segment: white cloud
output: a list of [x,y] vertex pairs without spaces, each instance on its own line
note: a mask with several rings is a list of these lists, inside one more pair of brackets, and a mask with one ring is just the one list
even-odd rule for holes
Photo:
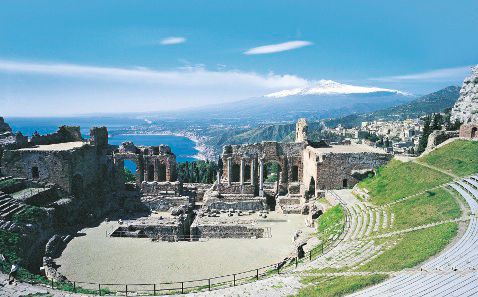
[[20,73],[63,76],[109,80],[125,80],[135,82],[149,82],[161,84],[199,86],[210,85],[217,86],[221,84],[240,86],[242,84],[252,85],[267,89],[274,89],[286,86],[305,86],[308,82],[307,80],[294,75],[278,75],[271,73],[264,75],[253,72],[243,72],[235,70],[227,71],[210,71],[205,69],[203,65],[192,67],[183,67],[179,69],[167,71],[160,71],[149,69],[144,67],[128,68],[103,67],[73,64],[63,64],[35,63],[0,60],[0,72]]
[[307,46],[311,45],[314,43],[307,41],[291,41],[287,42],[262,46],[252,48],[244,52],[244,54],[248,55],[267,54],[280,52],[287,51]]
[[[209,70],[201,66],[167,70],[157,70],[141,67],[129,68],[92,66],[88,65],[36,62],[23,62],[0,59],[0,105],[4,114],[17,115],[35,115],[80,113],[92,112],[92,107],[99,112],[144,111],[167,110],[211,104],[218,104],[262,95],[280,90],[307,86],[311,82],[298,76],[286,74],[280,75],[272,73],[264,74],[234,70]],[[15,98],[15,104],[5,104],[5,98]]]
[[160,42],[161,45],[174,45],[184,43],[186,42],[186,38],[182,37],[169,37],[162,39]]
[[471,73],[471,66],[466,66],[462,67],[458,67],[438,69],[419,73],[403,75],[394,76],[390,76],[375,78],[371,78],[370,80],[385,82],[442,82],[461,81],[467,76]]

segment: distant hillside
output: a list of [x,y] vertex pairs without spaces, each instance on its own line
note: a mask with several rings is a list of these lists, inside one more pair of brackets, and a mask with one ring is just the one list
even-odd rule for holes
[[450,86],[448,87],[433,93],[423,96],[408,103],[368,113],[356,114],[350,115],[340,118],[326,120],[326,125],[334,127],[340,124],[346,127],[358,126],[362,121],[387,120],[403,120],[409,118],[415,118],[432,113],[443,112],[445,109],[453,107],[460,94],[460,88],[457,86]]

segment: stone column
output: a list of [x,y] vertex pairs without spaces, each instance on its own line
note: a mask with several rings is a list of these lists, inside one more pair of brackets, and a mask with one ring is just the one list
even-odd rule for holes
[[149,166],[149,162],[145,160],[144,159],[143,175],[143,181],[146,181],[147,182],[149,178],[148,171]]
[[156,159],[154,159],[154,181],[159,181],[159,173],[158,175],[159,167],[158,160]]
[[250,174],[251,184],[253,187],[255,184],[255,178],[254,174],[255,170],[255,159],[252,159],[250,166],[251,170]]
[[263,179],[264,175],[264,164],[263,159],[260,159],[259,162],[259,194],[262,198],[264,196],[263,187],[264,183]]
[[218,194],[220,194],[221,177],[219,170],[217,173],[217,188],[216,186]]
[[232,177],[232,158],[230,157],[228,157],[227,162],[227,167],[228,181],[228,185],[231,185]]
[[240,164],[240,185],[244,185],[245,169],[244,159],[241,159]]

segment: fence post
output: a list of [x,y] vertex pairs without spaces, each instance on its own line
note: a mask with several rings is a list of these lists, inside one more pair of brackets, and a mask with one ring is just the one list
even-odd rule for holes
[[76,292],[76,282],[73,282],[73,290],[75,294]]
[[298,257],[296,257],[295,260],[295,266],[297,269],[298,263]]
[[51,287],[54,288],[54,281],[52,277],[51,282]]
[[259,269],[256,269],[256,279],[259,280]]
[[279,264],[281,263],[277,263],[277,274],[280,274],[280,265]]
[[128,296],[128,286],[126,283],[125,288],[125,295]]
[[237,275],[233,274],[233,286],[236,286],[236,276]]
[[211,291],[211,279],[208,279],[208,283],[209,291]]
[[184,294],[184,282],[181,282],[181,293]]
[[101,295],[101,284],[98,284],[98,293],[100,297]]
[[153,295],[156,296],[156,284],[153,284]]

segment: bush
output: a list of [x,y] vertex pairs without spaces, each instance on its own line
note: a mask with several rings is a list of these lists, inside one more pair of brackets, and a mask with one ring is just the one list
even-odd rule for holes
[[23,210],[13,216],[13,221],[17,223],[22,223],[26,224],[28,223],[30,224],[41,223],[48,219],[48,212],[43,208],[35,206],[26,206]]

